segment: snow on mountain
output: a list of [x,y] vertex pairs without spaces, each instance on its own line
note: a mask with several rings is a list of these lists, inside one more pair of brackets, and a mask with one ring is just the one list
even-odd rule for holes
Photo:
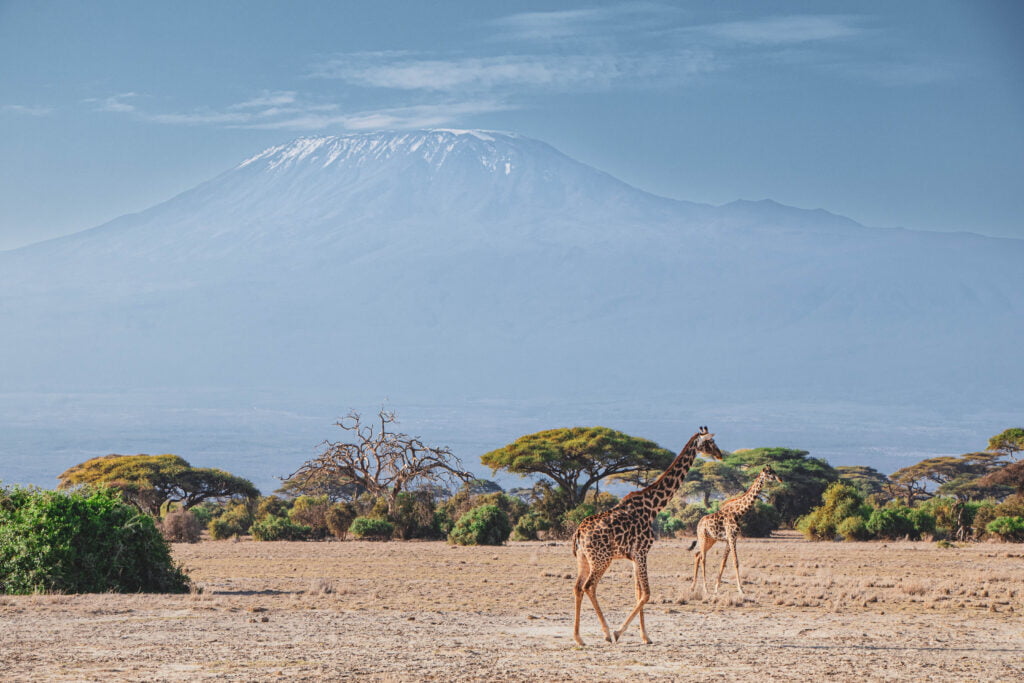
[[1019,274],[1024,242],[969,235],[871,229],[825,211],[806,211],[768,201],[740,201],[718,207],[656,197],[567,157],[540,141],[498,132],[433,130],[300,139],[263,151],[214,179],[147,210],[71,236],[0,254],[1,382],[11,390],[106,387],[333,386],[362,395],[620,397],[671,393],[910,400],[963,402],[1024,380],[1024,364],[1014,342],[1024,330],[1024,276]]

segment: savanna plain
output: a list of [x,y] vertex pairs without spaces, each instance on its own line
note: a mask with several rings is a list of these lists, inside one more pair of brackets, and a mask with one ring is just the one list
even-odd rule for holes
[[[213,541],[173,545],[174,558],[188,569],[196,589],[185,595],[116,594],[0,596],[0,673],[4,680],[339,680],[565,680],[584,679],[749,680],[1024,680],[1024,553],[1020,545],[979,543],[944,548],[928,542],[848,543],[807,542],[794,532],[779,532],[771,539],[742,539],[739,548],[745,595],[737,594],[730,563],[720,592],[691,591],[692,561],[688,539],[660,540],[650,554],[652,598],[645,612],[653,645],[642,645],[636,621],[616,644],[605,643],[592,608],[584,600],[582,649],[572,641],[574,560],[568,542],[515,542],[499,547],[461,547],[438,542],[296,542]],[[613,629],[624,619],[634,601],[631,563],[617,560],[599,584],[598,597]],[[707,566],[717,572],[721,547],[711,550]]]

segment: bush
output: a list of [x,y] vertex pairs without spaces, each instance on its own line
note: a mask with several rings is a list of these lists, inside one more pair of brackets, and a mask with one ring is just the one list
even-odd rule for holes
[[195,543],[200,541],[202,527],[198,518],[189,510],[178,509],[168,513],[160,523],[159,528],[164,538],[171,542],[178,542]]
[[914,522],[910,515],[911,509],[906,507],[898,506],[874,509],[866,524],[867,530],[875,536],[886,539],[895,540],[907,537],[914,538],[917,534]]
[[844,541],[864,541],[868,540],[873,536],[867,527],[866,521],[863,517],[857,516],[852,516],[844,519],[837,525],[836,530],[838,534],[842,537]]
[[796,528],[810,540],[834,540],[838,533],[838,525],[849,517],[859,517],[868,519],[872,509],[864,503],[863,495],[856,487],[840,482],[834,482],[828,486],[822,496],[822,505],[813,509],[806,515],[797,520]]
[[390,538],[394,531],[394,525],[386,520],[366,517],[356,517],[352,522],[347,532],[357,538],[367,540],[386,540]]
[[563,526],[567,528],[575,528],[585,519],[597,513],[595,505],[585,502],[578,505],[565,513],[562,517]]
[[701,518],[710,513],[709,509],[698,503],[690,503],[681,508],[674,516],[682,526],[676,532],[681,531],[689,535],[696,535],[696,528]]
[[333,504],[324,515],[329,532],[341,540],[345,539],[350,526],[357,515],[355,507],[352,503],[346,502]]
[[15,488],[0,491],[0,593],[25,594],[46,591],[74,593],[105,592],[187,592],[190,584],[188,577],[172,561],[168,544],[157,529],[152,518],[120,500],[117,494],[105,488],[62,492]]
[[1024,542],[1024,517],[1014,516],[1003,516],[995,519],[987,524],[986,531],[991,534],[998,536],[1002,541],[1013,542]]
[[295,499],[288,516],[294,525],[309,527],[308,538],[324,539],[329,532],[326,520],[326,513],[330,506],[327,496],[314,496],[302,495]]
[[220,510],[211,503],[207,502],[191,507],[189,510],[197,521],[201,529],[207,528],[210,522]]
[[311,533],[311,528],[305,525],[297,524],[284,516],[268,515],[262,519],[253,523],[249,529],[255,541],[296,541],[307,540]]
[[770,537],[772,532],[780,527],[782,517],[773,505],[756,500],[754,506],[739,521],[740,532],[743,536],[751,538],[765,538]]
[[663,510],[656,515],[654,522],[654,532],[657,537],[674,537],[676,532],[685,528],[684,522],[673,516],[668,510]]
[[914,537],[919,538],[926,535],[934,535],[936,530],[936,517],[927,510],[919,508],[913,508],[909,511],[908,516],[914,528]]
[[403,492],[397,495],[392,511],[386,518],[394,524],[396,537],[405,540],[413,538],[439,538],[444,537],[435,525],[435,511],[432,497],[429,492],[423,491]]
[[208,530],[213,540],[221,540],[248,533],[254,518],[245,504],[237,503],[227,507],[221,515],[211,520],[208,526]]
[[482,505],[471,510],[458,519],[448,538],[449,543],[461,545],[502,545],[508,538],[512,530],[508,515],[496,505]]
[[550,522],[542,514],[532,511],[520,517],[513,529],[511,536],[512,540],[521,541],[538,540],[538,532],[550,530]]
[[259,499],[255,515],[255,519],[259,520],[264,518],[269,515],[284,516],[288,515],[290,506],[289,502],[275,495],[271,495]]

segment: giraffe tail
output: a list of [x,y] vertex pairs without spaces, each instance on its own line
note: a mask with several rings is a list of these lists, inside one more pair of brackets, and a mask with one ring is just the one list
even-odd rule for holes
[[687,551],[692,551],[695,547],[697,544],[697,540],[695,539],[690,545],[687,549]]
[[574,557],[576,557],[577,553],[579,534],[579,528],[577,527],[573,534],[572,541],[572,552]]

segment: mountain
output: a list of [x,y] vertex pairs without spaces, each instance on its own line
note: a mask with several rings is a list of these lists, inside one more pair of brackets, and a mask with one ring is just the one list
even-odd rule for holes
[[841,216],[762,201],[715,206],[666,199],[638,190],[530,138],[494,132],[433,130],[300,139],[259,153],[219,176],[155,207],[70,236],[0,254],[0,382],[7,392],[118,391],[223,387],[331,391],[340,398],[400,396],[426,400],[474,397],[543,397],[564,401],[675,400],[785,399],[901,403],[955,407],[1013,401],[1024,374],[1019,344],[1024,327],[1024,241],[974,235],[869,228]]

